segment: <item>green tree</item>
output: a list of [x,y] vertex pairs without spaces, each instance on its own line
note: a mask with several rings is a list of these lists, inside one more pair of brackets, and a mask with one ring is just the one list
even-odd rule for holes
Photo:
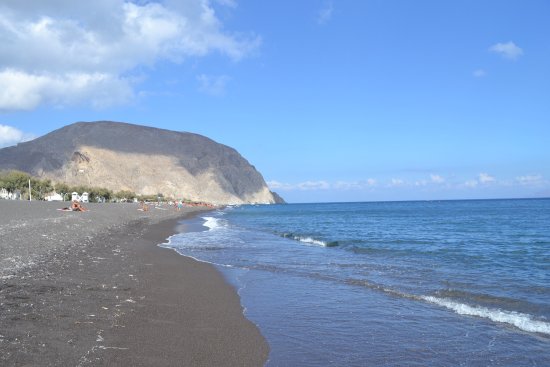
[[34,178],[31,178],[31,185],[32,195],[34,199],[39,200],[44,200],[47,194],[52,192],[53,190],[53,186],[51,182],[52,181],[48,179],[42,180]]
[[69,197],[71,192],[69,189],[70,189],[68,185],[64,183],[57,183],[53,186],[55,186],[55,191],[59,194],[63,196],[65,200],[67,193]]
[[30,175],[24,172],[13,170],[15,171],[9,171],[3,175],[2,179],[4,186],[8,191],[13,192],[16,190],[20,190],[23,192],[28,192],[28,182],[30,178]]
[[114,196],[115,198],[120,200],[123,199],[132,200],[138,196],[135,193],[128,190],[122,190],[114,194]]

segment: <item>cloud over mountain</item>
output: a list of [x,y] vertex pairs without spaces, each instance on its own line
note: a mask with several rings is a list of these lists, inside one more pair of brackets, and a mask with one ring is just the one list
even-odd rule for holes
[[[92,2],[78,2],[67,0],[39,1],[22,1],[5,0],[0,5],[0,38],[2,42],[0,53],[0,110],[31,110],[44,103],[59,106],[84,102],[99,107],[123,103],[133,98],[138,73],[135,69],[151,67],[161,60],[178,63],[190,57],[201,57],[216,52],[236,61],[245,57],[258,47],[261,41],[258,36],[231,33],[225,30],[215,11],[213,4],[208,0],[165,1],[161,3],[149,1],[99,0]],[[234,2],[216,2],[217,6],[235,6]]]
[[18,143],[34,139],[35,137],[34,135],[23,132],[18,129],[11,126],[5,125],[0,124],[0,148],[7,146],[13,145]]

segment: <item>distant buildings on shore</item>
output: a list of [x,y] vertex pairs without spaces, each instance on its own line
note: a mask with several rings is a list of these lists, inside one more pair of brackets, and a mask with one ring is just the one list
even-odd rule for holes
[[0,188],[0,199],[9,200],[21,200],[21,191],[19,190],[15,190],[14,192],[10,192],[6,189],[4,188]]
[[82,195],[79,195],[78,192],[73,192],[72,194],[71,201],[75,201],[87,203],[89,202],[89,193],[87,192],[83,192]]
[[[13,193],[4,188],[0,188],[0,199],[7,200],[24,200],[22,194],[20,190],[15,190]],[[65,196],[68,194],[63,195],[54,191],[44,196],[44,201],[65,201]],[[73,192],[71,195],[71,201],[75,201],[87,203],[89,202],[89,193],[83,192],[80,196],[78,192]],[[105,200],[102,201],[105,202]]]

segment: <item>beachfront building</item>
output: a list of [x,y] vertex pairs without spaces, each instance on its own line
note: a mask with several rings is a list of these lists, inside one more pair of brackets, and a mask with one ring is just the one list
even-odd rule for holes
[[89,201],[89,193],[85,192],[82,193],[82,195],[79,195],[78,192],[73,192],[71,195],[71,201],[75,201],[88,203]]
[[63,196],[54,191],[55,192],[48,194],[50,195],[45,196],[46,201],[63,201]]
[[4,188],[0,188],[0,199],[9,200],[21,200],[21,191],[19,190],[17,190],[13,192],[11,192]]

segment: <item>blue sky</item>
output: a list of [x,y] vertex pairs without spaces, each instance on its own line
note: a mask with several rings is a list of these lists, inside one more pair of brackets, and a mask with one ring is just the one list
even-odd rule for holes
[[259,1],[213,0],[147,1],[99,0],[92,4],[63,0],[22,2],[5,0],[0,7],[0,145],[7,146],[77,121],[112,120],[199,133],[235,148],[261,171],[269,185],[290,202],[444,199],[550,196],[550,21],[550,2],[544,0],[518,1],[353,1],[349,0]]

